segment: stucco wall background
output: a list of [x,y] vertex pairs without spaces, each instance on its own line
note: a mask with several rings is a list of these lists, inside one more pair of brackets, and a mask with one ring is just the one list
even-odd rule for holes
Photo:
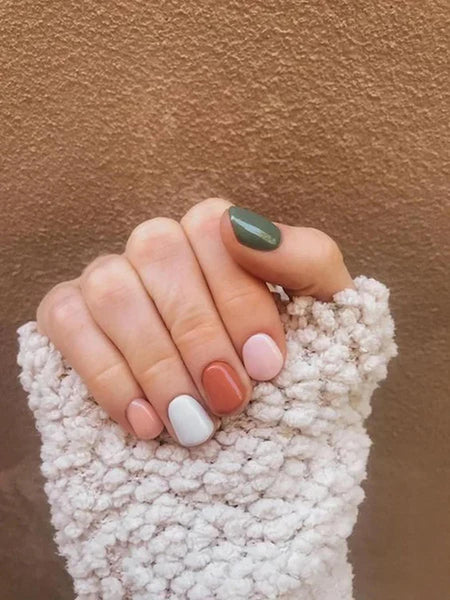
[[450,516],[450,422],[448,377],[449,343],[449,121],[448,41],[450,10],[446,1],[422,0],[388,2],[268,1],[257,3],[117,0],[105,3],[4,0],[0,4],[0,130],[1,274],[0,583],[2,600],[68,600],[73,598],[70,582],[55,552],[39,467],[39,439],[17,381],[15,329],[33,316],[39,299],[55,282],[73,277],[100,252],[120,251],[133,225],[158,214],[179,217],[193,202],[218,194],[284,222],[320,227],[340,241],[353,276],[363,272],[389,284],[401,355],[391,364],[389,379],[377,393],[368,426],[374,442],[365,489],[367,494],[351,544],[356,600],[441,600],[449,596]]

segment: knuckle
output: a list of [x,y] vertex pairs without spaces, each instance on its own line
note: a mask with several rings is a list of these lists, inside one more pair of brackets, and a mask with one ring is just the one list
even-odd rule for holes
[[125,252],[130,259],[132,263],[141,263],[145,261],[158,259],[178,248],[185,238],[179,223],[173,219],[164,217],[156,217],[140,224],[133,230],[128,239]]
[[95,258],[84,270],[82,274],[82,279],[86,279],[93,271],[104,268],[108,268],[112,265],[113,266],[120,262],[122,258],[119,254],[108,254],[106,255],[101,255]]
[[212,227],[217,227],[218,222],[224,211],[232,203],[220,198],[210,198],[196,204],[189,209],[181,219],[181,224],[185,230],[190,232],[199,231],[205,232]]
[[73,287],[61,284],[52,289],[44,300],[43,305],[48,317],[49,322],[52,328],[68,330],[79,325],[82,318],[85,312],[85,308],[83,300],[80,293]]
[[316,256],[321,270],[327,271],[331,268],[333,268],[343,261],[343,257],[340,249],[336,241],[323,231],[316,229],[312,229],[316,242],[317,253]]
[[186,311],[175,320],[170,329],[170,333],[177,346],[181,348],[189,348],[191,352],[194,346],[200,346],[206,343],[210,343],[218,334],[218,328],[215,320],[210,313],[200,307],[196,307]]
[[178,355],[174,353],[162,354],[159,356],[150,364],[135,372],[135,375],[137,379],[141,384],[143,388],[151,388],[156,379],[162,379],[168,377],[174,378],[173,377],[179,367],[179,360]]
[[101,397],[107,397],[112,385],[114,386],[116,382],[126,378],[128,374],[126,365],[122,361],[118,361],[111,364],[105,365],[99,370],[92,374],[93,375],[87,379],[88,387],[93,391],[94,395]]
[[82,289],[86,294],[90,301],[103,305],[107,302],[121,300],[128,294],[128,289],[124,281],[127,268],[124,258],[118,255],[110,255],[106,257],[100,257],[94,260],[85,271],[81,278]]
[[239,289],[234,289],[230,286],[220,302],[220,310],[228,313],[242,315],[244,307],[250,307],[251,309],[261,304],[262,293],[261,289],[253,287],[242,287]]

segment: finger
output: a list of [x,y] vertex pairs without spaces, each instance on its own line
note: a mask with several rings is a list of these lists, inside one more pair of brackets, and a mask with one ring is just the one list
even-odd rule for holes
[[122,355],[95,323],[83,299],[78,280],[58,285],[50,291],[40,304],[37,311],[37,319],[39,330],[49,338],[84,381],[98,404],[118,423],[127,431],[143,439],[151,439],[157,437],[163,429],[163,424],[154,410],[146,400],[143,392],[130,371]]
[[215,428],[214,423],[196,399],[199,394],[172,340],[154,305],[144,288],[137,274],[125,256],[111,255],[94,261],[83,273],[81,279],[81,288],[88,307],[96,322],[125,358],[133,374],[144,391],[147,398],[172,436],[185,446],[199,445],[210,438]]
[[194,254],[180,224],[173,220],[164,218],[156,218],[141,224],[131,235],[126,248],[126,255],[137,271],[146,289],[153,301],[196,386],[201,393],[206,405],[216,415],[232,414],[242,409],[249,400],[251,393],[251,382],[234,348],[217,311]]
[[311,295],[321,300],[330,301],[335,293],[344,289],[354,287],[353,281],[346,267],[341,253],[335,241],[325,233],[314,228],[296,227],[273,222],[252,211],[233,206],[222,215],[221,226],[222,239],[228,251],[235,261],[251,274],[265,281],[282,285],[294,295]]
[[265,283],[247,272],[233,260],[223,244],[220,234],[220,222],[223,214],[232,203],[222,199],[214,198],[200,203],[191,208],[181,220],[181,224],[184,229],[198,260],[219,313],[237,352],[241,355],[248,374],[254,379],[261,381],[273,378],[281,370],[286,353],[285,337],[278,311],[272,296]]

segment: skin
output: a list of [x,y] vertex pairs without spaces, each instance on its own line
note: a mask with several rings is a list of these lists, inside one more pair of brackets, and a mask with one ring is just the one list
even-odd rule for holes
[[[279,247],[269,252],[263,252],[243,246],[238,242],[230,224],[227,209],[232,204],[222,199],[212,198],[194,205],[179,221],[159,217],[143,222],[132,231],[123,253],[98,257],[84,269],[78,278],[58,284],[47,293],[37,308],[38,330],[52,341],[85,382],[94,399],[128,432],[134,433],[126,417],[127,406],[135,398],[148,399],[155,423],[150,437],[157,437],[165,427],[176,440],[166,410],[172,398],[180,394],[190,394],[199,400],[207,410],[201,377],[204,368],[214,360],[226,361],[235,369],[246,391],[245,401],[239,410],[243,410],[251,397],[252,384],[242,362],[242,346],[251,335],[261,332],[271,335],[285,358],[286,348],[282,325],[272,296],[264,282],[281,284],[289,294],[313,296],[328,302],[335,292],[354,286],[338,246],[327,234],[313,228],[293,227],[278,223],[283,238]],[[216,425],[220,419],[208,411]]]

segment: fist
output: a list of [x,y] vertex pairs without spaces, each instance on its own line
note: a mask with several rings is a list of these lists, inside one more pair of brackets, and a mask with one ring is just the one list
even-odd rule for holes
[[141,223],[131,233],[123,253],[98,257],[75,279],[58,284],[45,295],[37,310],[38,330],[49,338],[84,381],[94,399],[129,433],[141,439],[154,439],[165,429],[183,446],[196,446],[213,436],[221,417],[236,414],[244,409],[251,396],[253,382],[271,380],[282,368],[286,353],[284,332],[274,300],[266,282],[282,285],[290,295],[311,295],[325,301],[331,300],[335,292],[354,286],[337,245],[328,235],[315,229],[273,223],[261,216],[221,199],[209,199],[192,207],[179,222],[161,216]]

